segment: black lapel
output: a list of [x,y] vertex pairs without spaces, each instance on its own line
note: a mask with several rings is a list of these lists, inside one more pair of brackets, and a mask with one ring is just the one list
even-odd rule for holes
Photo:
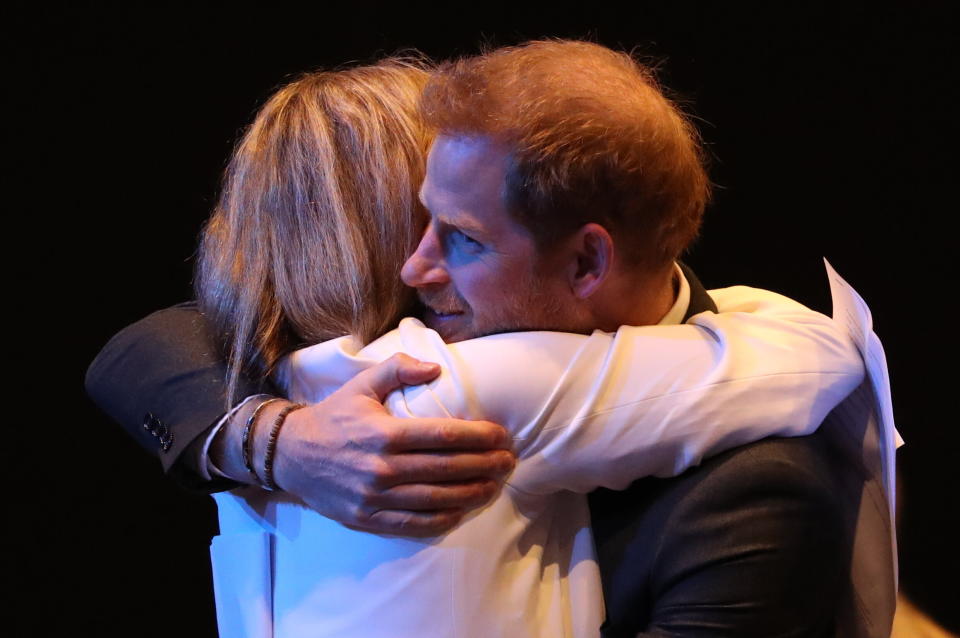
[[690,268],[680,261],[679,265],[688,282],[690,290],[690,302],[686,313],[682,320],[684,323],[688,321],[690,317],[705,311],[718,312],[717,306],[707,292],[702,284]]

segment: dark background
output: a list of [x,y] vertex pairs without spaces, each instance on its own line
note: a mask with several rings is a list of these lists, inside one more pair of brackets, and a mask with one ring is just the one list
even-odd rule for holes
[[386,8],[370,3],[338,8],[275,6],[243,11],[225,4],[203,8],[182,4],[142,8],[86,4],[27,10],[24,5],[2,10],[9,114],[4,122],[6,231],[9,367],[17,383],[7,384],[5,448],[12,579],[20,593],[13,616],[24,623],[23,636],[69,630],[74,635],[203,636],[215,633],[207,547],[215,526],[212,500],[180,491],[163,477],[158,466],[85,398],[81,384],[85,367],[113,332],[151,311],[188,298],[196,237],[216,195],[219,176],[236,136],[268,94],[294,72],[363,61],[410,46],[436,57],[475,53],[480,43],[508,44],[540,36],[584,37],[661,62],[660,77],[697,119],[712,158],[711,174],[718,187],[701,237],[688,258],[709,288],[740,282],[781,291],[827,313],[831,307],[821,259],[825,255],[869,303],[890,364],[896,421],[908,445],[899,453],[903,482],[902,587],[924,608],[957,629],[957,436],[954,404],[953,291],[955,150],[946,132],[955,124],[955,21],[944,3],[916,3],[898,8],[764,4],[721,8],[720,3],[636,2],[628,10],[587,3],[580,9],[410,4]]

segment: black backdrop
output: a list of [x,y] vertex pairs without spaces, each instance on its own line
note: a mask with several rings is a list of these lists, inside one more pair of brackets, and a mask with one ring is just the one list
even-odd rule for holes
[[869,302],[891,367],[896,421],[908,444],[900,455],[903,483],[902,581],[906,590],[943,621],[957,627],[956,597],[957,435],[953,408],[952,288],[953,148],[946,133],[956,116],[951,94],[957,71],[949,41],[957,28],[945,4],[915,3],[908,9],[791,5],[720,7],[719,3],[637,2],[629,9],[605,9],[597,2],[581,9],[407,5],[293,8],[170,7],[138,8],[75,4],[68,8],[4,9],[7,104],[7,219],[9,364],[5,447],[12,578],[20,594],[14,615],[26,635],[45,635],[57,628],[79,635],[214,635],[207,543],[215,527],[211,500],[182,492],[164,479],[157,465],[86,399],[81,386],[85,366],[114,331],[152,310],[188,298],[196,236],[216,193],[219,175],[238,132],[265,97],[290,74],[416,47],[434,57],[473,53],[481,42],[504,45],[539,36],[585,37],[662,61],[660,77],[696,117],[713,158],[711,174],[718,187],[701,238],[687,259],[710,287],[742,282],[784,292],[820,310],[831,311],[820,256],[826,256]]

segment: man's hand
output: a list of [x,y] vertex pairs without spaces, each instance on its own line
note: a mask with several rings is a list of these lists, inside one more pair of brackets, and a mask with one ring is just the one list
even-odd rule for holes
[[[278,487],[298,497],[323,515],[357,529],[410,536],[425,536],[443,533],[457,524],[465,513],[491,500],[514,463],[506,430],[491,422],[430,418],[397,418],[388,414],[381,403],[388,393],[401,386],[425,383],[439,375],[439,365],[423,363],[400,353],[358,375],[324,401],[290,413],[278,437],[273,474]],[[258,420],[257,439],[262,440],[266,427],[287,402],[278,400],[265,408]],[[232,449],[226,455],[237,458],[237,423],[223,443]],[[262,459],[262,443],[254,441],[254,459]]]

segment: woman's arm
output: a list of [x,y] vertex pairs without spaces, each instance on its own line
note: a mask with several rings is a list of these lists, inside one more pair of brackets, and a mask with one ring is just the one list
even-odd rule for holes
[[556,393],[553,404],[543,407],[518,453],[522,461],[509,482],[522,490],[537,492],[564,489],[587,493],[598,486],[621,489],[642,476],[673,476],[722,451],[771,436],[799,436],[812,433],[835,406],[862,382],[864,371],[860,355],[845,333],[830,319],[778,294],[753,288],[735,287],[713,293],[720,314],[702,313],[683,326],[622,327],[605,349],[597,342],[586,348]]
[[[703,313],[681,326],[622,327],[615,335],[597,332],[590,336],[540,332],[502,334],[448,345],[416,320],[404,320],[398,329],[361,350],[350,339],[333,342],[298,352],[292,360],[291,391],[309,400],[323,398],[322,389],[397,351],[441,364],[444,372],[436,382],[391,395],[387,406],[397,415],[484,418],[501,423],[513,434],[520,463],[508,483],[526,492],[589,491],[599,486],[621,489],[642,475],[672,476],[723,450],[770,436],[795,436],[812,433],[835,405],[863,380],[863,365],[855,347],[831,319],[775,293],[741,286],[713,292],[721,314]],[[310,387],[320,393],[308,397]]]

